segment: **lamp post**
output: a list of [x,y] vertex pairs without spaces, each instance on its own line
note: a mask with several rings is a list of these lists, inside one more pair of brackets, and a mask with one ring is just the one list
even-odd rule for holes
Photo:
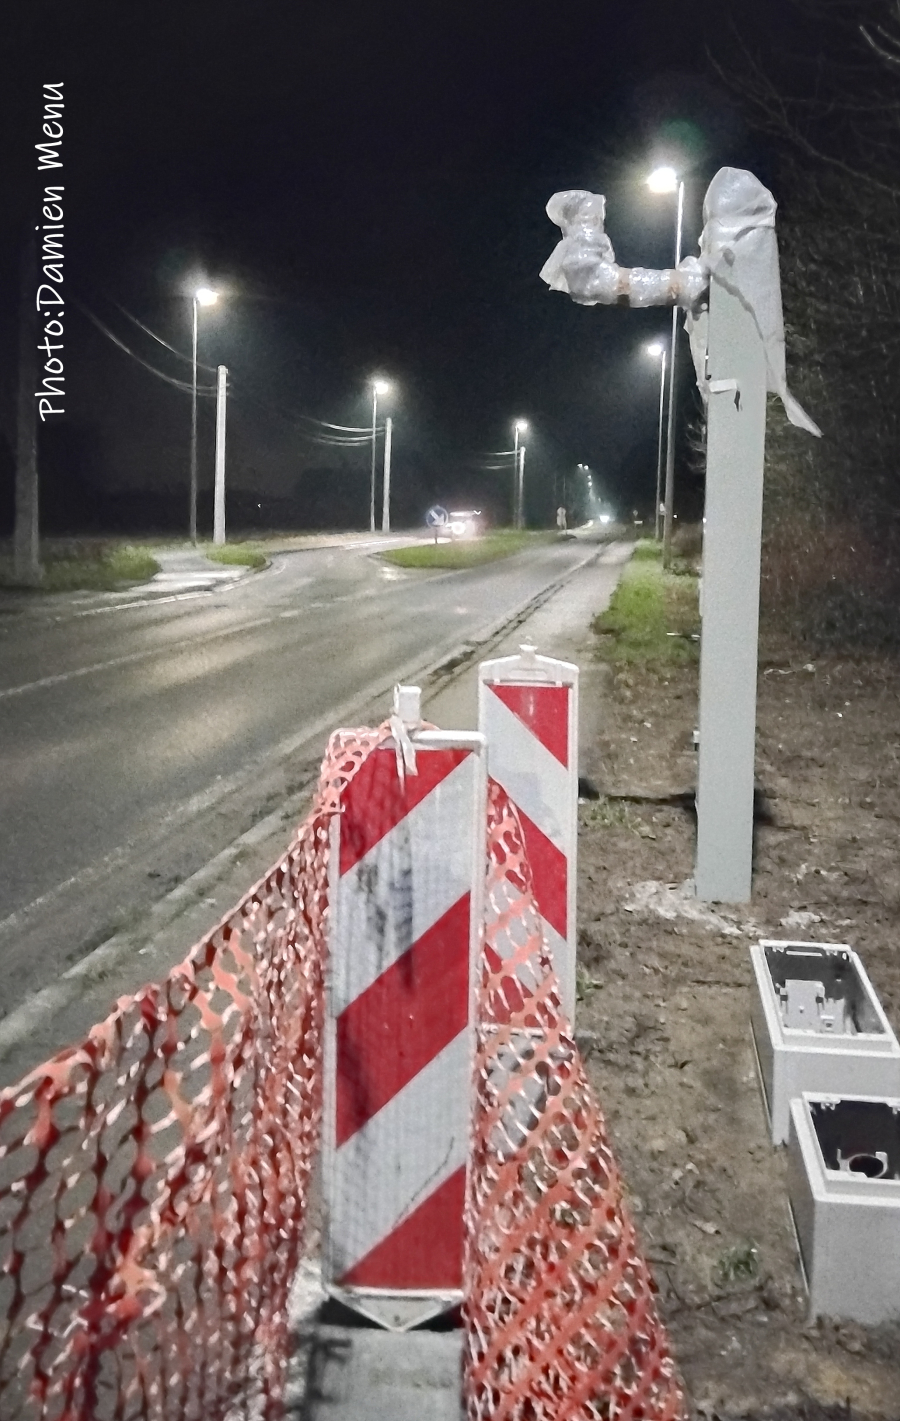
[[375,533],[375,496],[377,421],[377,414],[378,396],[389,393],[391,387],[389,382],[379,379],[373,379],[371,383],[373,395],[372,420],[371,454],[370,495],[370,532]]
[[[672,314],[671,350],[669,373],[669,396],[667,430],[664,529],[663,536],[663,565],[667,567],[670,560],[674,502],[674,465],[676,345],[678,307],[674,306]],[[680,263],[681,255],[684,197],[684,183],[672,167],[660,167],[652,172],[647,181],[651,191],[655,193],[677,193],[676,214],[675,267]]]
[[192,294],[192,395],[191,418],[189,534],[191,544],[197,544],[197,498],[198,494],[197,471],[197,386],[198,364],[197,358],[198,346],[198,307],[216,304],[219,295],[208,287],[199,287]]
[[514,528],[519,529],[523,526],[523,498],[525,445],[520,445],[520,434],[527,433],[529,427],[528,422],[522,419],[514,421],[514,507],[513,522]]
[[660,542],[660,510],[662,486],[663,452],[663,431],[665,392],[665,382],[667,363],[667,354],[665,346],[662,341],[654,341],[646,347],[646,353],[652,357],[660,359],[660,381],[658,431],[658,446],[654,530],[655,541]]

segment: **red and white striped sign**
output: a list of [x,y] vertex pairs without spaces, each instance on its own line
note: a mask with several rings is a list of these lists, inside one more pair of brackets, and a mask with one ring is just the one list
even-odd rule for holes
[[325,1282],[336,1296],[390,1326],[406,1326],[459,1300],[462,1279],[463,1213],[469,1139],[474,1040],[472,1018],[475,955],[480,924],[484,861],[485,785],[481,735],[424,731],[412,734],[417,770],[401,779],[393,740],[371,753],[343,794],[342,813],[333,820],[330,957],[326,1035],[325,1165],[326,1195]]
[[578,795],[578,666],[535,654],[534,648],[525,646],[520,655],[481,663],[479,671],[479,727],[487,742],[487,774],[502,786],[518,810],[546,939],[560,984],[562,1003],[571,1021],[575,1003],[577,807]]

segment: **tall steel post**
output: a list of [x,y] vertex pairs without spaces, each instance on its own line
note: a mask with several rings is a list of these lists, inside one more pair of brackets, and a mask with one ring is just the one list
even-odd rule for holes
[[[668,567],[671,556],[671,544],[674,508],[675,401],[675,385],[677,358],[678,306],[673,307],[669,380],[669,403],[668,407],[664,529],[663,540],[663,566]],[[679,180],[677,200],[675,259],[676,269],[681,259],[684,195],[684,182]]]
[[226,542],[225,531],[225,449],[226,427],[226,392],[227,368],[220,364],[217,368],[217,388],[214,505],[213,536],[213,545],[222,545]]
[[197,543],[197,497],[198,493],[197,472],[197,390],[198,316],[198,300],[195,293],[192,297],[192,382],[191,415],[190,476],[189,538],[192,544]]
[[701,900],[740,903],[750,899],[752,866],[758,622],[767,379],[765,349],[754,317],[740,299],[713,277],[710,290],[708,353],[710,388],[708,408],[706,489],[703,558],[695,891]]
[[392,418],[387,416],[385,427],[384,465],[383,472],[382,533],[390,533],[390,491],[391,469],[392,431]]

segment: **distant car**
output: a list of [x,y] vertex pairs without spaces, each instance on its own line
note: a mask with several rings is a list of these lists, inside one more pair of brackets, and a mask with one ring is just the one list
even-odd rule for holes
[[481,531],[481,510],[476,510],[450,511],[447,528],[452,538],[469,538],[477,536]]

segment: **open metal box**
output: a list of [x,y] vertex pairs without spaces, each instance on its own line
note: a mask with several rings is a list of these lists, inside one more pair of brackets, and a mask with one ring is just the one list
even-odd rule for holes
[[805,1092],[834,1092],[885,1097],[900,1096],[900,1047],[858,956],[845,944],[765,940],[750,947],[757,988],[751,1011],[751,1023],[761,1085],[770,1123],[773,1144],[788,1141],[790,1101]]
[[808,1093],[790,1103],[789,1196],[810,1303],[810,1319],[824,1315],[872,1325],[900,1317],[900,1099]]

